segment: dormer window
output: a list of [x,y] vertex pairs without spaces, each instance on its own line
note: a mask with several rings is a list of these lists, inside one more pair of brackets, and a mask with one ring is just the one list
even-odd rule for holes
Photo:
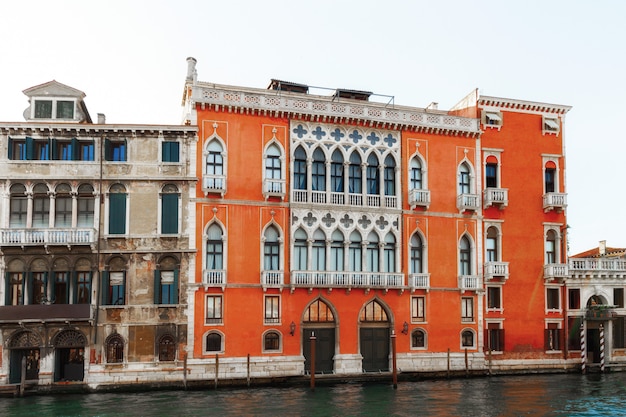
[[35,100],[35,119],[52,119],[52,100]]
[[74,101],[62,101],[60,100],[56,102],[57,106],[56,113],[56,119],[74,119]]
[[549,133],[552,134],[558,134],[560,130],[560,126],[557,118],[544,116],[543,119],[543,134]]
[[53,80],[43,84],[29,88],[23,91],[29,100],[30,107],[23,113],[26,120],[47,121],[53,120],[61,122],[84,123],[93,123],[83,100],[86,95],[81,91]]
[[45,100],[35,99],[34,110],[34,119],[57,119],[74,120],[74,110],[75,102],[71,100]]
[[483,114],[483,121],[482,119],[483,124],[487,127],[493,127],[499,129],[502,125],[502,121],[503,121],[501,112],[496,111],[484,111]]

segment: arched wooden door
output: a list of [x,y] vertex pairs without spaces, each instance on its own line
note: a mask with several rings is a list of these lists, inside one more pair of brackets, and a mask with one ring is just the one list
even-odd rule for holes
[[85,347],[87,343],[86,338],[82,332],[75,330],[68,330],[60,332],[54,339],[55,357],[55,366],[54,381],[83,381],[84,377],[84,363]]
[[311,372],[311,336],[315,335],[315,373],[332,373],[334,369],[335,341],[335,336],[336,324],[334,315],[328,304],[319,299],[309,305],[304,314],[302,328],[302,339],[303,355],[305,358],[305,372]]
[[39,380],[40,353],[41,337],[30,331],[22,331],[14,335],[9,342],[10,358],[9,383],[20,383],[22,375],[22,360],[25,359],[25,380]]
[[360,314],[359,319],[360,324],[359,331],[360,352],[362,357],[362,368],[364,372],[370,372],[389,371],[390,337],[390,323],[386,311],[378,301],[373,300],[364,306]]

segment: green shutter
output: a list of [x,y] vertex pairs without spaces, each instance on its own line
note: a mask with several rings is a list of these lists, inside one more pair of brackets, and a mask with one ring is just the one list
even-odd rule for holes
[[163,194],[162,197],[161,229],[162,234],[174,234],[178,233],[178,194]]
[[179,291],[178,286],[178,276],[179,272],[176,268],[174,271],[173,296],[172,299],[173,304],[178,304]]
[[109,139],[105,139],[104,148],[104,158],[106,161],[110,161],[111,159],[111,142]]
[[71,274],[70,278],[71,294],[71,299],[68,299],[68,303],[73,304],[77,304],[77,303],[78,290],[77,271],[72,271]]
[[10,137],[8,137],[8,159],[11,160],[13,159],[13,139]]
[[80,148],[79,143],[77,139],[72,137],[71,142],[71,159],[75,161],[80,159],[80,154],[79,156]]
[[9,272],[5,272],[5,306],[7,306],[11,305],[11,298],[10,300],[11,293],[10,274]]
[[162,152],[163,150],[162,161],[165,162],[179,162],[179,142],[172,141],[162,142]]
[[109,195],[109,234],[125,234],[126,201],[127,195],[126,193],[114,193]]
[[109,278],[108,271],[101,271],[100,277],[101,277],[100,281],[101,281],[100,289],[101,293],[101,303],[102,305],[106,305],[110,304],[109,295]]
[[161,302],[161,294],[160,275],[160,271],[158,270],[154,270],[154,304],[160,304]]
[[162,161],[165,162],[170,162],[171,155],[170,148],[170,143],[172,142],[162,142]]
[[[22,300],[21,304],[24,305],[28,304],[32,304],[34,296],[33,289],[33,276],[32,272],[29,271],[27,274],[27,279],[23,280]],[[28,291],[29,292],[28,297],[26,297],[26,291]],[[25,282],[28,281],[27,283]]]
[[52,138],[50,138],[48,142],[49,142],[49,159],[52,160],[57,160],[59,156],[58,154],[57,145],[57,140]]
[[33,160],[34,158],[34,142],[33,138],[27,136],[25,140],[26,144],[26,160]]

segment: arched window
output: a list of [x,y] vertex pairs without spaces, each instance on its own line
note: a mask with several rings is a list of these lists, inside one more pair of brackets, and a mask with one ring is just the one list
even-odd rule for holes
[[279,233],[275,226],[270,226],[265,230],[264,237],[264,270],[268,271],[271,270],[275,271],[280,270],[279,243]]
[[378,301],[373,300],[366,304],[360,313],[359,320],[362,322],[389,322],[388,317],[386,311]]
[[349,193],[360,194],[362,193],[362,178],[361,163],[361,159],[359,154],[354,150],[350,156],[349,171]]
[[41,183],[34,185],[33,192],[33,204],[32,227],[35,228],[49,228],[50,203],[50,198],[48,194],[49,190],[47,185]]
[[160,268],[154,271],[155,276],[154,289],[154,304],[178,304],[178,277],[179,273],[178,266],[179,262],[175,257],[167,256],[160,260],[158,266]]
[[422,166],[420,161],[417,157],[411,158],[410,167],[410,189],[414,189],[421,190],[423,187],[423,181],[422,183],[423,177]]
[[280,336],[278,332],[274,331],[268,331],[264,336],[264,351],[280,351]]
[[470,169],[468,164],[464,162],[459,166],[458,177],[458,194],[470,194],[471,190]]
[[105,342],[106,348],[106,357],[107,363],[122,363],[124,360],[124,341],[122,337],[118,333],[114,333],[107,338]]
[[159,361],[163,362],[168,361],[174,361],[176,354],[176,346],[175,341],[173,335],[167,334],[160,337],[158,343],[158,357]]
[[329,269],[332,271],[344,271],[344,236],[340,231],[336,230],[332,233],[332,237],[330,251],[330,262]]
[[412,237],[410,243],[410,273],[414,274],[423,273],[423,246],[422,241],[419,235],[416,232]]
[[396,272],[396,240],[393,234],[389,233],[385,236],[384,255],[384,272],[388,272],[391,273]]
[[384,194],[388,196],[395,196],[396,192],[395,174],[395,170],[396,166],[394,158],[390,156],[387,156],[384,163]]
[[485,262],[495,262],[499,260],[498,239],[498,229],[495,227],[489,227],[487,230],[485,248],[486,246],[486,257]]
[[552,161],[548,161],[544,168],[544,183],[545,193],[552,193],[556,192],[557,188],[556,168],[557,168],[556,164]]
[[9,227],[14,228],[24,228],[27,226],[28,206],[28,200],[26,194],[26,187],[22,184],[13,184],[10,189],[10,214]]
[[318,299],[312,302],[304,313],[303,321],[308,323],[315,322],[334,322],[334,315],[332,311],[328,305],[323,301]]
[[350,238],[349,249],[348,247],[349,254],[348,252],[349,271],[356,272],[362,271],[362,241],[360,233],[355,231],[351,233]]
[[127,195],[126,187],[119,183],[111,185],[109,192],[109,234],[125,234],[126,230]]
[[94,227],[94,214],[95,200],[93,187],[89,184],[81,184],[78,188],[78,195],[77,199],[78,207],[77,227]]
[[557,263],[557,243],[558,239],[557,234],[554,230],[549,230],[546,235],[545,250],[546,255],[545,260],[546,264],[553,264]]
[[126,269],[126,262],[121,256],[115,256],[108,261],[108,269],[102,272],[101,286],[102,304],[105,305],[124,305],[126,300],[125,293]]
[[307,233],[302,229],[300,228],[295,231],[294,237],[294,270],[302,271],[307,270],[307,260],[308,256],[307,245]]
[[162,188],[161,199],[161,234],[178,234],[179,218],[179,202],[180,194],[177,186],[173,184],[167,184]]
[[471,329],[466,329],[462,331],[461,336],[461,343],[462,347],[466,347],[469,348],[474,347],[474,333]]
[[313,153],[312,170],[312,190],[317,191],[325,191],[326,187],[325,156],[321,149],[317,148]]
[[318,229],[313,233],[312,254],[312,261],[311,270],[316,271],[324,271],[326,268],[326,239],[325,235],[323,231]]
[[470,275],[472,270],[471,259],[471,245],[469,240],[467,236],[463,236],[460,241],[459,250],[459,275]]
[[339,150],[335,150],[332,155],[331,160],[331,191],[333,192],[344,193],[344,179],[343,181],[344,169],[343,156]]
[[485,166],[485,184],[486,188],[498,188],[498,161],[496,157],[491,154],[487,159]]
[[68,228],[72,226],[72,203],[71,188],[67,183],[58,184],[55,190],[55,207],[54,228]]
[[218,224],[212,223],[207,230],[206,251],[206,269],[209,270],[220,271],[224,269],[223,264],[223,232],[221,227]]
[[297,190],[307,190],[307,158],[306,153],[302,147],[298,146],[294,153],[294,182],[293,187]]
[[217,332],[211,332],[206,335],[205,342],[206,352],[219,352],[223,351],[223,338],[221,334]]
[[205,171],[204,188],[212,190],[221,190],[225,189],[224,166],[224,154],[222,145],[218,139],[213,139],[208,144],[206,150]]
[[376,233],[373,232],[368,235],[367,241],[366,254],[367,267],[367,271],[372,272],[380,272],[379,263],[379,239]]
[[273,144],[267,148],[265,159],[265,169],[266,189],[267,192],[276,193],[283,193],[282,184],[282,175],[281,150],[277,145]]
[[367,177],[367,194],[376,195],[380,193],[379,187],[380,183],[379,163],[378,159],[374,153],[371,153],[367,160],[367,167],[366,171]]
[[420,329],[414,329],[411,334],[411,347],[414,348],[426,348],[426,334],[424,330]]

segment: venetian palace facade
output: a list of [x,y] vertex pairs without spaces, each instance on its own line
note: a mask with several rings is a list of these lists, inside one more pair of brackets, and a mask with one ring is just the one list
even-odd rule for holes
[[[229,86],[197,81],[196,60],[189,57],[183,97],[183,123],[179,126],[106,124],[103,115],[93,124],[80,91],[54,81],[24,91],[30,102],[23,123],[0,123],[0,255],[3,283],[0,287],[0,380],[17,384],[22,376],[41,385],[78,382],[93,388],[113,384],[288,377],[310,374],[358,375],[391,371],[394,346],[400,373],[472,369],[502,371],[577,368],[587,352],[580,343],[588,298],[612,306],[609,293],[587,285],[596,263],[577,262],[588,269],[573,274],[567,260],[565,166],[563,128],[568,106],[483,96],[474,91],[447,112],[433,103],[425,108],[405,107],[369,92],[340,89],[314,94],[308,85],[272,79],[267,89]],[[606,353],[615,361],[620,360],[617,349]],[[609,284],[621,286],[621,275]],[[591,325],[590,341],[598,339]]]

